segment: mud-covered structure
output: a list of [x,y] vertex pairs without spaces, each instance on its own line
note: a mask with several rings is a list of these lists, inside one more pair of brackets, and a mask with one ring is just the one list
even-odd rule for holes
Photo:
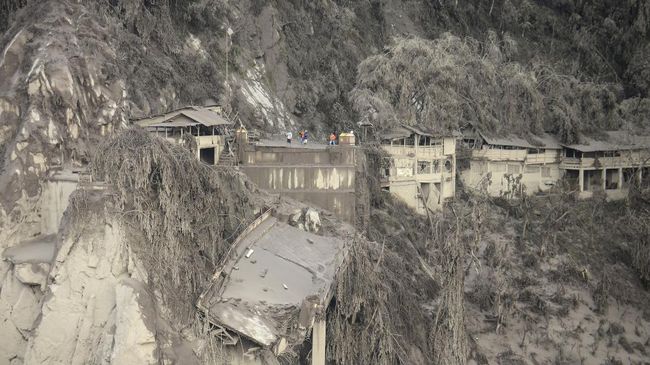
[[380,137],[382,149],[388,154],[387,168],[380,171],[382,178],[382,188],[394,194],[419,213],[424,214],[428,209],[440,210],[446,201],[454,198],[456,182],[456,141],[453,135],[444,136],[411,126],[404,126],[385,131]]

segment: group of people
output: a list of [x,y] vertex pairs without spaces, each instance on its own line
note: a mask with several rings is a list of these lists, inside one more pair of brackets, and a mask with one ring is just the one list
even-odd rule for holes
[[[299,133],[301,144],[307,144],[309,136],[307,130],[301,130]],[[332,132],[329,137],[329,145],[336,145],[337,135],[333,132]],[[286,132],[287,144],[291,144],[292,142],[293,137],[293,133],[290,131]]]
[[[307,144],[307,143],[309,136],[308,132],[305,130],[301,130],[299,133],[300,140],[302,144]],[[286,133],[287,143],[291,145],[293,137],[293,133],[290,131],[289,131]]]

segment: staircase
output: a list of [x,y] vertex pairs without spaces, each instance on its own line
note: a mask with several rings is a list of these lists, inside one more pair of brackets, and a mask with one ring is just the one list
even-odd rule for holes
[[236,150],[232,148],[233,144],[227,140],[225,147],[220,154],[218,162],[215,166],[227,166],[231,167],[237,165]]

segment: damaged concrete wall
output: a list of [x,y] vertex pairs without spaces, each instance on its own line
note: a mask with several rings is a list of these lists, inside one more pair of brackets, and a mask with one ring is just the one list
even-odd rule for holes
[[356,186],[356,149],[352,147],[342,147],[314,149],[248,145],[243,153],[241,169],[260,188],[265,190],[312,204],[332,212],[338,217],[349,222],[354,222],[356,198],[355,194]]
[[[559,164],[533,165],[528,165],[522,162],[514,161],[507,162],[501,161],[469,160],[470,168],[460,171],[460,178],[467,187],[473,189],[485,189],[490,196],[500,196],[512,191],[517,184],[513,185],[512,178],[520,178],[519,182],[525,189],[526,194],[530,195],[549,189],[560,180],[563,175],[559,168]],[[510,180],[507,176],[511,176]]]
[[354,166],[263,166],[246,165],[248,166],[242,166],[242,170],[248,175],[250,179],[256,182],[259,188],[266,190],[283,193],[298,190],[321,190],[354,191],[355,171]]

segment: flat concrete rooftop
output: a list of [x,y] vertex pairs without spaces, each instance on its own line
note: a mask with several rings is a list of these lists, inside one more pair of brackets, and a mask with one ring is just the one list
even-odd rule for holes
[[238,239],[222,271],[216,274],[209,287],[200,298],[198,305],[212,323],[222,326],[259,344],[268,347],[280,340],[304,336],[304,333],[298,334],[294,331],[302,326],[304,331],[312,325],[308,323],[289,323],[296,320],[305,302],[325,305],[336,273],[344,258],[346,247],[344,240],[335,237],[323,236],[301,230],[285,223],[272,216],[268,215],[259,219]]
[[318,141],[309,140],[307,144],[302,144],[299,138],[294,138],[291,144],[288,144],[285,137],[285,139],[261,139],[255,144],[259,146],[276,147],[298,148],[309,149],[313,149],[324,150],[328,147],[337,147],[335,146],[329,146],[328,144]]

